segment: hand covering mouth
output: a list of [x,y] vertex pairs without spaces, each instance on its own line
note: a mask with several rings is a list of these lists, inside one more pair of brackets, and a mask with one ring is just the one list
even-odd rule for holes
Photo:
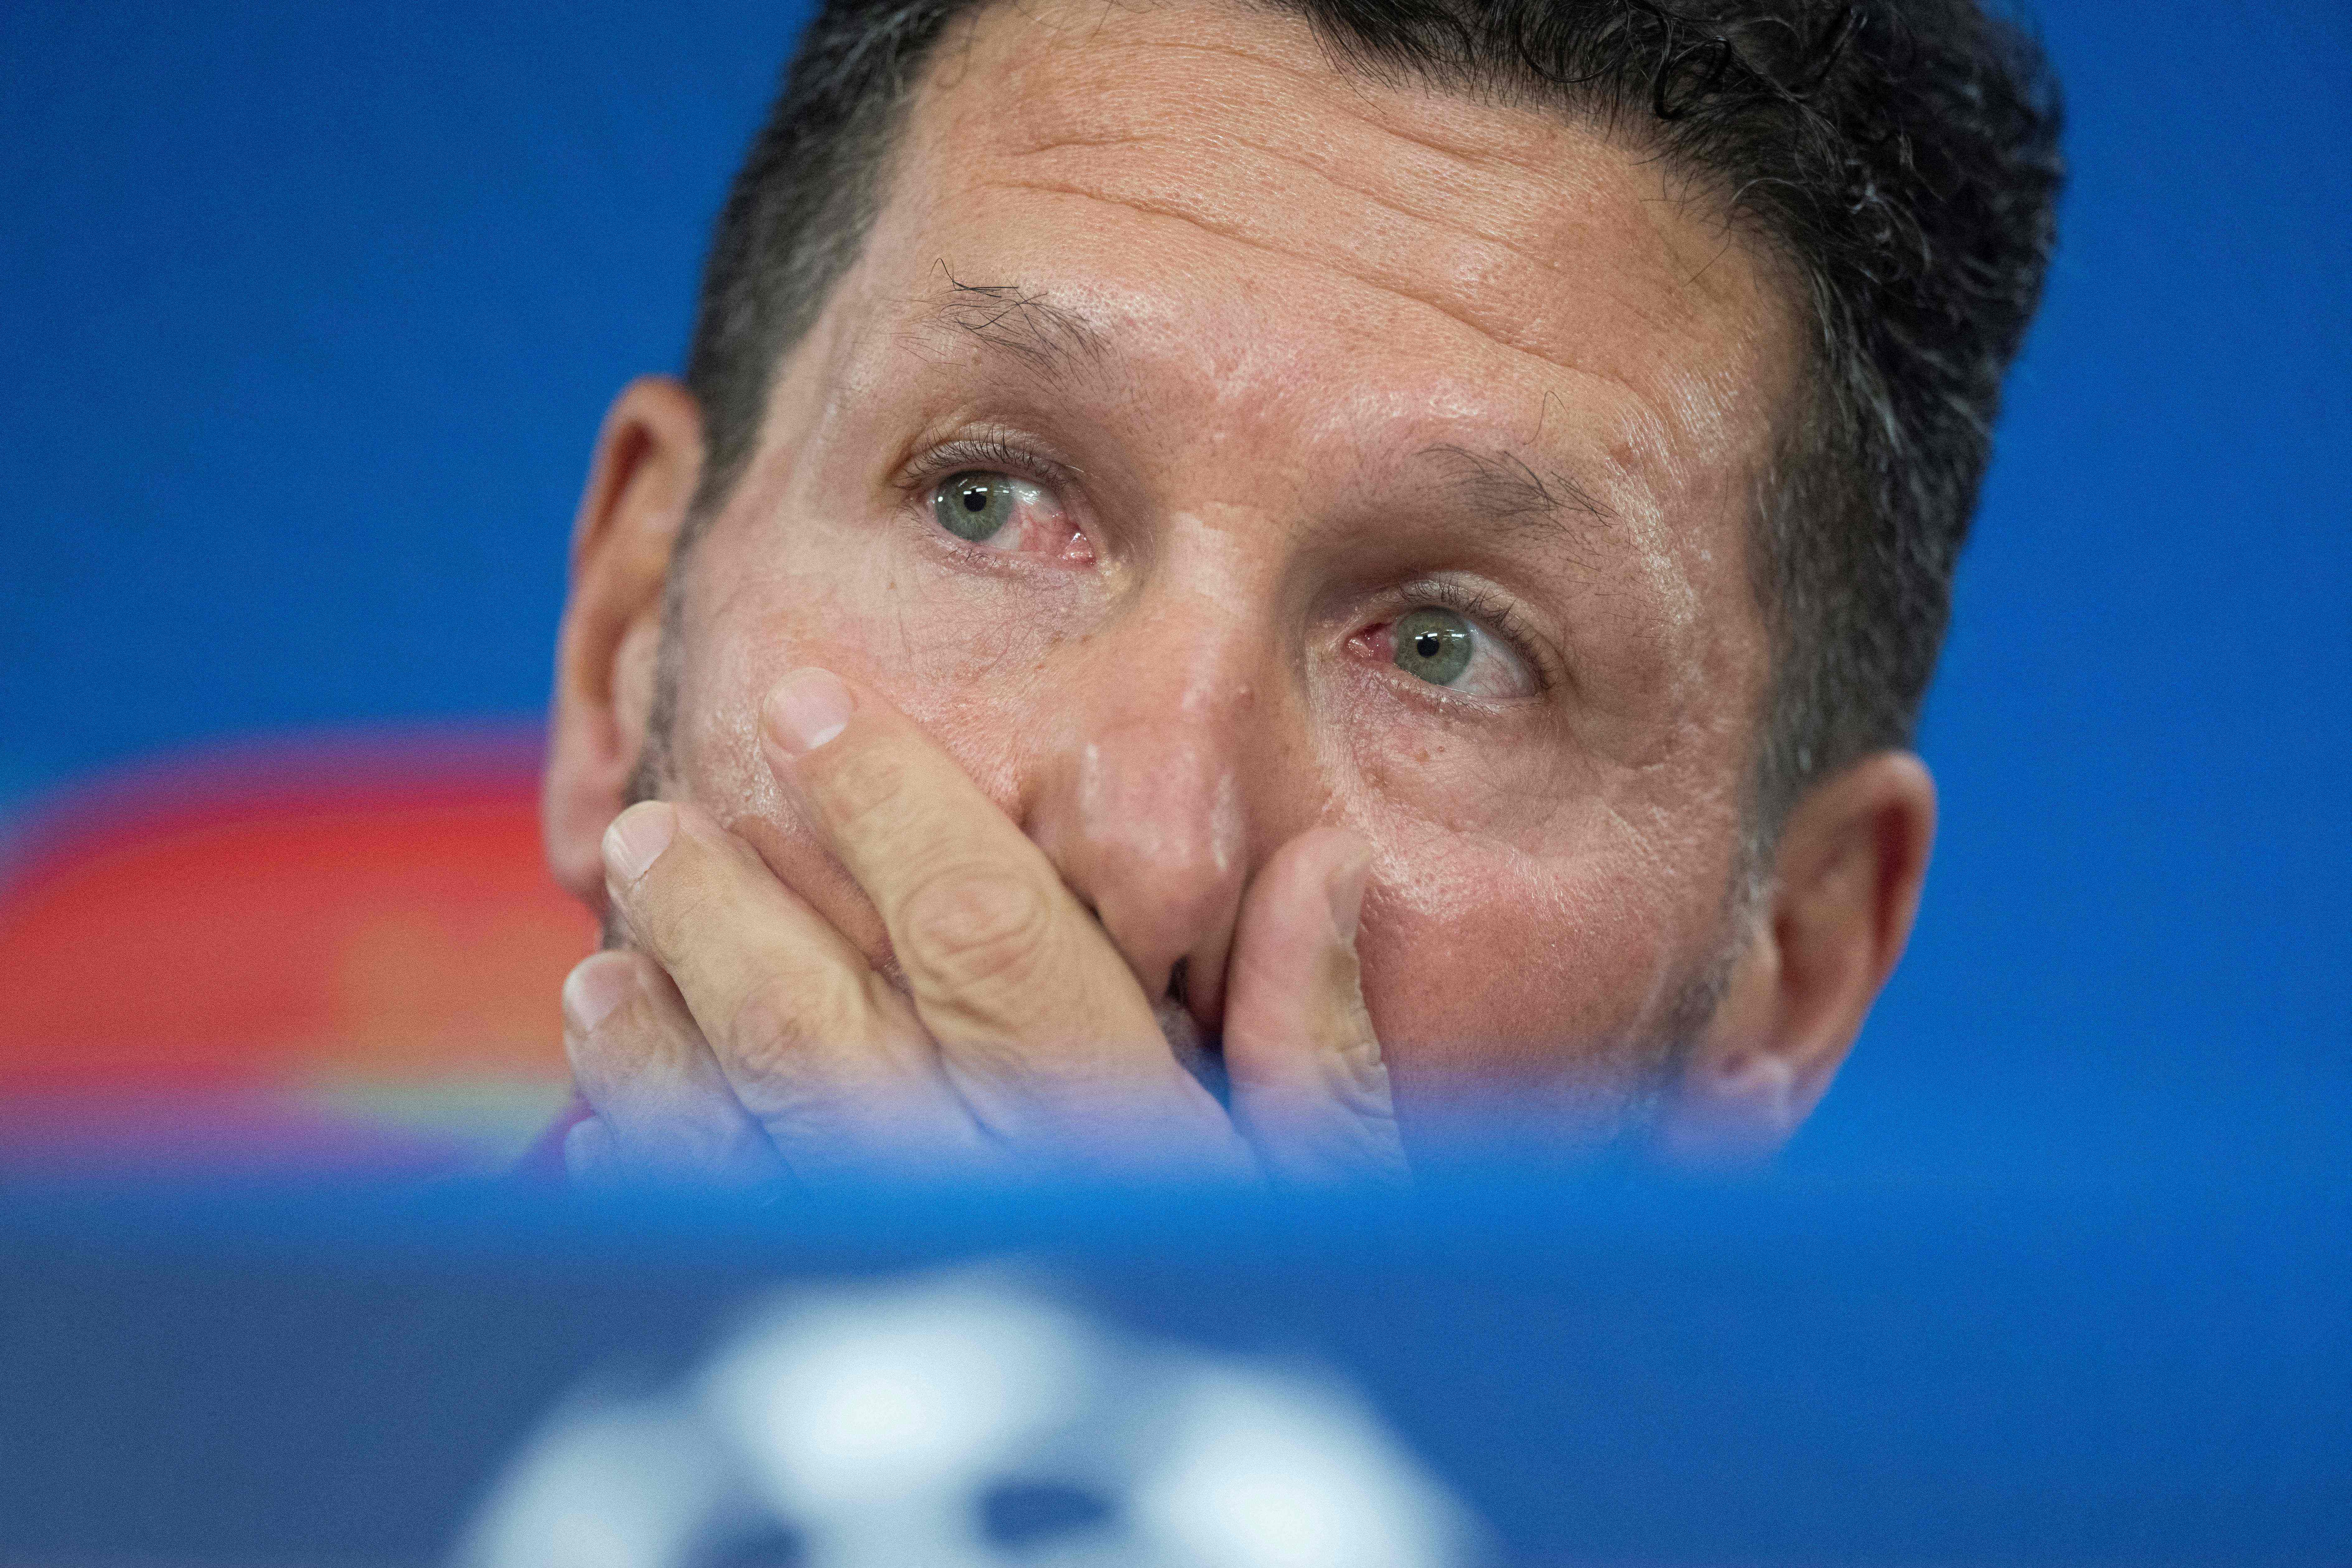
[[[1229,1104],[1229,1081],[1223,1061],[1221,1032],[1202,1026],[1184,1001],[1182,975],[1180,968],[1168,991],[1154,1006],[1154,1017],[1177,1062],[1222,1104]],[[890,984],[905,994],[908,990],[903,972],[893,954],[877,967]]]

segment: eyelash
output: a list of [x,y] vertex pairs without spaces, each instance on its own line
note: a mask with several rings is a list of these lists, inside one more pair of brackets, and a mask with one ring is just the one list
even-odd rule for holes
[[927,499],[929,489],[941,480],[967,470],[1001,471],[1063,490],[1079,471],[1048,458],[1002,436],[992,435],[954,439],[927,451],[908,464],[898,485],[918,500]]
[[[954,439],[927,450],[907,465],[898,484],[919,506],[927,502],[929,489],[943,479],[973,469],[1002,471],[1065,490],[1080,471],[1047,458],[1002,435],[992,434]],[[1391,617],[1428,605],[1450,609],[1477,622],[1500,637],[1528,667],[1540,693],[1553,688],[1557,674],[1523,616],[1504,598],[1479,588],[1445,579],[1428,579],[1403,584],[1389,595],[1392,603]],[[1441,694],[1438,700],[1459,701],[1465,699]]]

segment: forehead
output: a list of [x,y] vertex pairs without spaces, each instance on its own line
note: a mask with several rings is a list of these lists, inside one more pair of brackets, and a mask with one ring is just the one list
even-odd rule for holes
[[989,6],[941,42],[898,153],[890,195],[858,270],[884,314],[921,316],[951,277],[1049,300],[1098,324],[1125,355],[1171,358],[1234,396],[1289,405],[1307,421],[1363,426],[1389,411],[1582,443],[1638,511],[1758,452],[1781,404],[1791,339],[1784,300],[1714,198],[1649,153],[1559,113],[1338,70],[1302,22],[1216,0],[1086,7]]

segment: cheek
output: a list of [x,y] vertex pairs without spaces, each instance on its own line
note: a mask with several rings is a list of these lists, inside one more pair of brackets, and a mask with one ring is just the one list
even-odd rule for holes
[[1336,711],[1327,708],[1341,759],[1343,785],[1398,821],[1391,832],[1415,837],[1478,836],[1517,845],[1533,845],[1553,835],[1561,803],[1589,795],[1594,786],[1593,770],[1586,754],[1562,746],[1556,736],[1517,732],[1535,726],[1450,721],[1414,710],[1393,696],[1377,691]]
[[772,870],[878,964],[888,957],[887,940],[869,901],[792,806],[765,763],[758,716],[766,692],[790,669],[815,664],[850,677],[875,689],[931,734],[1001,804],[1011,805],[1017,773],[1006,738],[1021,731],[1013,718],[1026,702],[1024,682],[976,678],[1004,657],[975,647],[969,616],[942,614],[935,593],[917,614],[905,565],[879,560],[879,552],[831,552],[803,547],[772,566],[749,573],[713,562],[686,605],[688,629],[677,689],[671,762],[675,791],[702,805],[757,849]]
[[1626,1093],[1655,1053],[1675,999],[1713,953],[1719,907],[1701,879],[1662,868],[1651,846],[1622,831],[1610,817],[1567,834],[1573,846],[1539,857],[1488,840],[1424,833],[1378,837],[1374,889],[1360,937],[1367,1000],[1402,1099],[1425,1102],[1454,1097],[1471,1086],[1583,1101]]
[[967,583],[896,548],[888,527],[807,522],[766,528],[730,559],[703,562],[691,605],[677,705],[680,724],[693,724],[699,778],[745,799],[774,797],[757,744],[756,713],[767,689],[787,670],[820,664],[873,687],[949,746],[997,731],[988,710],[1006,669],[1024,669],[1053,634],[1041,617],[1008,616],[995,584]]

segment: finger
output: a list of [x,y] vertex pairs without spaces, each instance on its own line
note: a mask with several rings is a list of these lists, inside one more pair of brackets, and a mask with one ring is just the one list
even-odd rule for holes
[[585,1123],[596,1131],[566,1137],[566,1163],[576,1173],[744,1184],[783,1177],[786,1169],[761,1127],[739,1101],[667,976],[642,954],[610,951],[593,955],[574,968],[562,987],[565,1040],[575,1082],[597,1114]]
[[819,668],[789,673],[769,696],[762,715],[770,767],[880,913],[917,1011],[969,1104],[1000,1135],[1026,1137],[1056,1126],[1093,1127],[1117,1142],[1148,1127],[1150,1140],[1244,1161],[1222,1107],[1178,1064],[1125,958],[1063,882],[1050,860],[928,736],[883,700]]
[[1395,1121],[1390,1080],[1363,998],[1354,939],[1370,868],[1370,847],[1346,829],[1324,828],[1304,834],[1279,848],[1255,879],[1239,918],[1225,1017],[1224,1049],[1234,1120],[1272,1177],[1295,1184],[1403,1181],[1408,1170]]
[[604,1187],[617,1184],[627,1179],[610,1125],[592,1113],[572,1126],[562,1139],[562,1152],[567,1177],[575,1186]]
[[607,888],[634,940],[667,973],[737,1099],[761,1124],[794,1173],[805,1178],[903,1158],[985,1159],[985,1137],[952,1089],[908,1004],[881,979],[846,939],[775,878],[753,850],[690,805],[649,801],[629,808],[606,832]]

